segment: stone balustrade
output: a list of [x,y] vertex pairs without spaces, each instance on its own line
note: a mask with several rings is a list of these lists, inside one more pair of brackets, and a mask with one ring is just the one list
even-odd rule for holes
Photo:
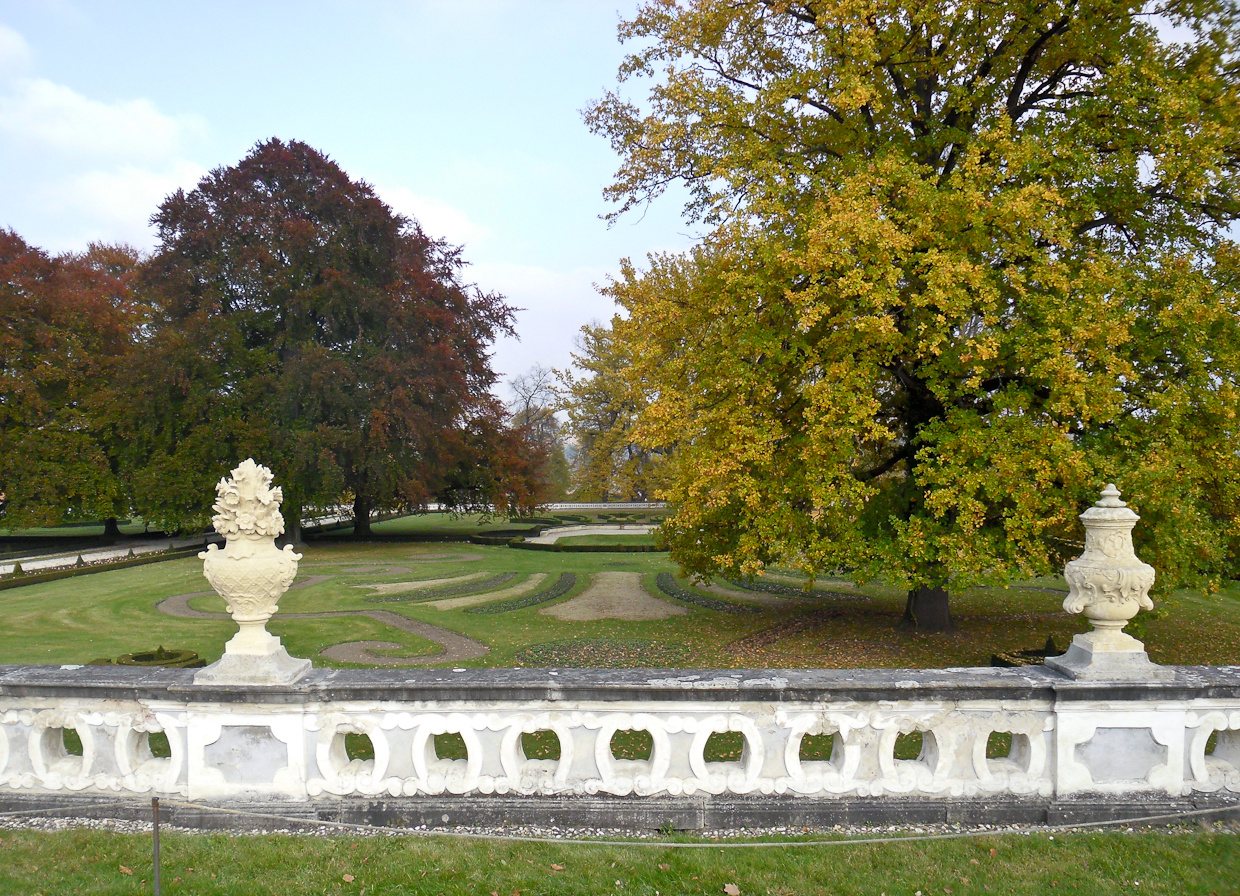
[[[424,670],[314,670],[291,686],[195,685],[193,670],[98,667],[0,666],[0,794],[143,794],[215,802],[258,800],[312,803],[377,797],[410,805],[441,794],[472,798],[476,805],[501,796],[561,800],[606,795],[652,805],[669,798],[774,800],[801,807],[862,798],[870,801],[1016,799],[1046,803],[1086,794],[1114,797],[1179,797],[1208,793],[1240,802],[1240,667],[1178,667],[1164,681],[1078,682],[1047,668],[918,670]],[[646,730],[654,743],[648,760],[617,759],[610,748],[613,733]],[[739,732],[745,744],[739,762],[707,762],[706,743],[715,732]],[[559,760],[526,758],[521,734],[552,731],[559,742]],[[832,734],[830,761],[801,759],[803,737]],[[435,739],[454,732],[464,740],[466,759],[438,759]],[[349,733],[369,737],[375,758],[350,761],[345,750]],[[896,759],[898,737],[921,731],[921,753],[917,759]],[[1011,734],[1008,756],[987,758],[987,743],[994,731]],[[149,737],[159,731],[168,739],[171,758],[154,758]],[[83,746],[80,757],[66,752],[63,729],[74,729]]]

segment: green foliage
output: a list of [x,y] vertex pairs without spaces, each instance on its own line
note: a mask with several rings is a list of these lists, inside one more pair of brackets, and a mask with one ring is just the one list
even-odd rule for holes
[[[673,849],[666,839],[644,845],[618,846],[478,840],[430,836],[306,836],[302,835],[162,832],[161,870],[164,892],[221,896],[280,896],[290,892],[356,896],[363,890],[368,894],[471,896],[488,892],[572,896],[603,893],[721,895],[729,883],[743,894],[927,893],[1091,896],[1118,890],[1157,893],[1232,893],[1240,867],[1234,832],[1226,829],[1012,833],[918,842],[848,843],[846,834],[825,835],[843,842],[829,846],[792,846],[745,849]],[[82,827],[61,831],[11,829],[0,832],[0,845],[6,860],[0,868],[0,889],[14,893],[150,894],[152,874],[151,835]],[[669,838],[703,843],[700,833],[668,833]],[[793,843],[804,835],[775,838]]]
[[677,449],[673,475],[661,492],[677,509],[663,529],[674,557],[693,573],[751,575],[776,562],[816,574],[846,568],[865,578],[888,576],[906,588],[977,583],[1047,573],[1080,550],[1079,514],[1107,480],[1117,482],[1142,516],[1137,550],[1158,569],[1160,587],[1192,582],[1211,587],[1240,571],[1240,454],[1236,453],[1240,330],[1240,251],[1227,229],[1240,215],[1240,89],[1234,6],[1220,2],[1160,4],[1155,10],[1180,25],[1183,42],[1167,42],[1139,8],[1127,3],[779,3],[709,0],[693,4],[650,2],[620,32],[641,47],[621,66],[621,82],[650,84],[643,105],[609,93],[586,116],[623,157],[611,194],[626,209],[652,199],[674,180],[689,187],[688,213],[715,228],[695,251],[626,267],[609,292],[628,314],[613,321],[614,352],[627,358],[622,387],[642,397],[634,440],[650,449]]
[[138,261],[131,249],[92,245],[85,254],[53,256],[29,245],[11,230],[0,231],[0,504],[6,528],[53,525],[65,520],[89,520],[124,515],[130,506],[126,482],[118,463],[108,421],[116,412],[109,381],[128,360],[133,347],[131,337],[139,318],[131,301],[128,276]]
[[270,465],[287,498],[286,517],[295,522],[304,510],[352,502],[359,530],[366,531],[373,509],[422,506],[433,497],[452,504],[523,504],[524,488],[504,481],[508,443],[500,406],[488,393],[495,379],[487,349],[498,333],[511,331],[511,311],[497,295],[484,294],[462,283],[460,251],[430,237],[382,203],[367,184],[351,180],[335,163],[301,142],[272,140],[260,144],[235,167],[215,169],[193,190],[168,196],[155,216],[160,245],[143,270],[143,286],[153,306],[148,339],[128,380],[129,401],[143,412],[131,419],[126,441],[134,460],[139,505],[161,523],[184,528],[205,524],[214,481],[247,455]]
[[577,451],[573,463],[573,498],[580,501],[650,501],[666,479],[666,460],[672,449],[667,446],[652,448],[640,443],[636,437],[636,421],[647,403],[646,393],[628,378],[633,359],[628,356],[629,344],[616,338],[612,328],[603,326],[584,326],[578,352],[573,353],[574,364],[584,375],[562,374],[564,408],[568,416],[567,430],[576,442]]

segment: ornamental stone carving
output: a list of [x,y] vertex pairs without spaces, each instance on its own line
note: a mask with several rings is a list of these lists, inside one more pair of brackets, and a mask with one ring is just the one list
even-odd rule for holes
[[1062,606],[1070,614],[1084,614],[1091,622],[1094,631],[1075,636],[1067,654],[1046,660],[1047,665],[1077,679],[1118,679],[1134,677],[1169,677],[1171,673],[1151,662],[1141,642],[1121,630],[1141,609],[1152,610],[1153,604],[1148,593],[1155,579],[1155,570],[1135,556],[1131,533],[1139,517],[1120,498],[1120,493],[1114,484],[1107,484],[1099,501],[1080,516],[1086,530],[1085,551],[1080,557],[1066,564],[1064,574],[1070,591]]
[[224,657],[195,675],[195,684],[253,683],[258,684],[292,683],[312,667],[308,660],[291,658],[277,637],[266,631],[266,621],[276,612],[278,601],[294,580],[301,557],[290,545],[279,551],[273,542],[284,530],[284,522],[279,510],[283,490],[272,486],[272,472],[248,458],[218,483],[213,522],[216,531],[227,540],[222,552],[214,544],[197,556],[204,561],[204,574],[214,589],[224,598],[228,611],[239,626],[239,632],[226,644]]

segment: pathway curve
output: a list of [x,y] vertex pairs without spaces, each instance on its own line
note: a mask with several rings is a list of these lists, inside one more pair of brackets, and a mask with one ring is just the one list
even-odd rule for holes
[[388,595],[432,589],[442,586],[459,584],[486,577],[487,572],[476,572],[462,575],[440,578],[391,583],[355,584],[351,587],[369,589],[374,595]]
[[0,564],[0,576],[12,573],[17,562],[21,564],[23,571],[27,573],[74,567],[79,559],[87,564],[126,559],[132,553],[136,557],[170,550],[203,547],[203,538],[183,539],[162,538],[158,539],[138,539],[111,546],[68,552],[36,552],[12,557]]
[[442,611],[461,608],[520,596],[533,591],[546,579],[547,573],[533,573],[526,580],[514,586],[497,591],[491,591],[459,597],[430,601],[428,605],[433,606]]
[[544,544],[552,544],[564,537],[623,534],[642,535],[648,534],[659,527],[657,525],[644,525],[578,526],[559,527],[544,531],[538,536],[524,539],[527,543]]
[[[489,647],[484,643],[444,628],[417,621],[388,610],[361,609],[305,613],[281,613],[279,618],[298,619],[362,616],[440,644],[444,649],[438,653],[414,657],[395,657],[377,654],[372,651],[400,649],[405,646],[394,642],[366,641],[346,642],[332,645],[319,652],[322,656],[341,662],[387,666],[423,666],[474,659],[489,654]],[[172,596],[160,602],[156,608],[173,617],[207,619],[232,619],[228,613],[200,611],[190,606],[190,601],[199,596],[215,595],[215,591],[199,591]],[[308,576],[296,582],[290,590],[314,586],[337,576],[331,574]]]
[[542,615],[549,615],[565,621],[593,621],[606,618],[630,621],[641,621],[662,619],[687,613],[687,609],[663,599],[652,596],[641,585],[641,574],[636,572],[606,571],[595,573],[588,588],[570,600],[552,605],[539,611]]

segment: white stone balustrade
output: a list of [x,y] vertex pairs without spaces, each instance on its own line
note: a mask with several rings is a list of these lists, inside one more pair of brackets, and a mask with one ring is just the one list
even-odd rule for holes
[[[98,667],[0,666],[0,793],[149,794],[208,801],[264,800],[310,801],[373,796],[412,801],[432,795],[610,795],[635,799],[701,795],[820,801],[847,798],[1065,798],[1075,794],[1142,795],[1240,794],[1240,667],[1177,667],[1168,679],[1104,684],[1072,680],[1049,669],[673,671],[611,670],[314,670],[292,686],[195,685],[193,671]],[[609,746],[614,732],[648,730],[654,742],[649,761],[616,759]],[[738,762],[707,762],[704,751],[712,732],[741,733],[744,751]],[[522,752],[522,732],[553,731],[561,747],[559,760],[529,759]],[[821,734],[834,735],[830,761],[801,761],[801,738]],[[467,748],[467,759],[437,759],[435,737],[459,732]],[[914,731],[923,733],[920,759],[895,759],[896,739]],[[348,760],[344,740],[352,732],[370,738],[374,760]],[[1013,746],[1007,758],[986,758],[991,732],[1010,732]],[[147,736],[159,730],[169,739],[171,758],[153,758]],[[62,730],[72,728],[82,741],[82,756],[67,755]]]

